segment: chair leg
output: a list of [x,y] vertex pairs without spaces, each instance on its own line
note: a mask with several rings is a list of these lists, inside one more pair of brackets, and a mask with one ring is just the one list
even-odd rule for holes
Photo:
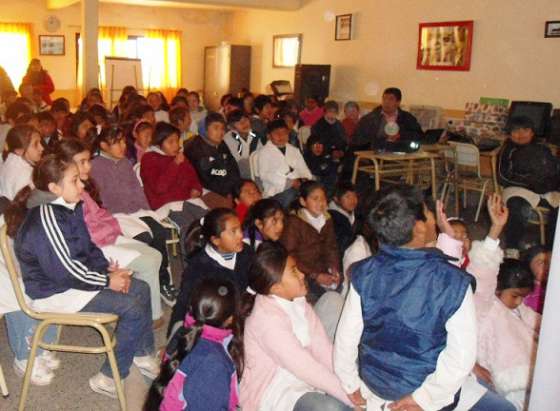
[[479,221],[478,220],[483,202],[485,197],[484,196],[486,191],[487,183],[485,183],[482,188],[480,196],[479,202],[476,213],[475,218],[475,223]]
[[9,393],[6,382],[1,365],[0,366],[0,390],[2,394],[3,397],[8,397]]
[[126,411],[126,401],[123,384],[120,375],[117,365],[116,358],[114,352],[110,335],[104,327],[100,327],[98,330],[101,332],[104,343],[107,350],[107,354],[108,358],[110,364],[114,382],[116,387],[117,394],[121,408],[121,411]]
[[24,411],[32,372],[34,364],[36,358],[36,354],[39,344],[42,340],[44,334],[47,328],[50,324],[42,320],[38,325],[33,337],[32,342],[31,349],[28,357],[26,370],[20,396],[19,407],[18,406],[19,411]]

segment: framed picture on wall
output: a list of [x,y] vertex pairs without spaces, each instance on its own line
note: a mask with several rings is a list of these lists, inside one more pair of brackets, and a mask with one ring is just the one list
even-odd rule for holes
[[427,23],[420,23],[419,28],[417,63],[417,69],[424,70],[443,70],[466,71],[470,71],[473,35],[473,21],[457,21],[453,22]]
[[39,54],[42,55],[61,56],[65,55],[65,39],[64,35],[39,35]]
[[547,21],[545,25],[545,38],[560,38],[560,21]]
[[345,14],[336,16],[335,40],[338,41],[351,40],[352,34],[352,14]]

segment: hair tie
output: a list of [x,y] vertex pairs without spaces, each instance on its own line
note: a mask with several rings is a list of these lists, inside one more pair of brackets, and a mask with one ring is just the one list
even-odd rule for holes
[[228,290],[227,287],[223,286],[220,286],[218,289],[218,294],[223,297],[227,295],[228,294]]
[[144,119],[139,119],[135,124],[132,131],[133,134],[137,132],[137,128],[138,128],[140,124],[145,123],[152,125],[151,124],[150,122]]

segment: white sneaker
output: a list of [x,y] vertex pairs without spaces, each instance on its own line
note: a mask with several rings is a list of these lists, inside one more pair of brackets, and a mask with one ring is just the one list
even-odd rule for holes
[[145,355],[147,356],[134,357],[133,362],[138,367],[141,374],[150,379],[153,380],[159,375],[160,371],[160,365],[158,361],[153,357],[149,355]]
[[[44,386],[48,385],[53,381],[54,375],[50,369],[45,365],[41,359],[37,357],[35,360],[33,368],[30,379],[31,384],[39,386]],[[25,374],[27,365],[27,360],[20,360],[14,359],[13,367],[15,372],[18,376],[23,378]]]
[[60,366],[60,359],[58,359],[53,351],[43,350],[43,352],[39,357],[42,361],[44,365],[45,365],[51,370],[55,370],[59,368]]
[[92,390],[97,393],[113,398],[117,398],[116,387],[114,380],[111,378],[106,376],[100,372],[94,376],[89,379],[89,385]]

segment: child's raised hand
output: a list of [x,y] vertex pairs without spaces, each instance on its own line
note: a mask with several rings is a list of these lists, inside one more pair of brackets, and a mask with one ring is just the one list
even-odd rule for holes
[[440,200],[436,200],[436,218],[438,227],[441,232],[453,238],[454,238],[454,232],[453,228],[449,222],[445,212],[443,202]]
[[509,215],[509,210],[504,204],[500,195],[493,193],[488,199],[487,206],[491,221],[492,225],[490,229],[488,236],[496,240],[498,239],[504,226],[506,225]]

